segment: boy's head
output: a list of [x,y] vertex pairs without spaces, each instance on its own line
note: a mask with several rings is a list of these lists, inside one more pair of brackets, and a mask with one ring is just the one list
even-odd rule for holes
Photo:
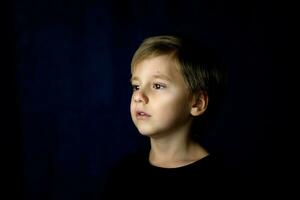
[[[215,53],[210,49],[204,47],[197,42],[190,39],[173,36],[153,36],[155,37],[150,37],[144,40],[135,53],[132,59],[131,66],[131,71],[133,75],[136,72],[139,66],[147,60],[150,60],[156,58],[162,58],[166,61],[172,62],[174,67],[182,77],[187,95],[202,98],[206,104],[203,108],[201,113],[192,116],[202,116],[200,120],[206,119],[206,116],[211,116],[214,112],[225,90],[226,82],[226,72],[224,67]],[[140,83],[136,84],[133,84],[135,88]],[[158,65],[156,71],[160,70]]]

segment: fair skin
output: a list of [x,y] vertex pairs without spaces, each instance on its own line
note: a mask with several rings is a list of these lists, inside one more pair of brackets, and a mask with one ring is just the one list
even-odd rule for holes
[[204,113],[207,107],[208,100],[207,95],[199,94],[191,94],[185,81],[181,73],[177,67],[171,55],[163,55],[148,58],[141,61],[134,66],[131,79],[133,90],[130,109],[133,122],[141,134],[150,137],[151,147],[149,155],[149,161],[152,165],[165,168],[174,168],[187,165],[203,158],[209,153],[197,143],[193,142],[189,136],[190,127],[194,116],[198,116]]

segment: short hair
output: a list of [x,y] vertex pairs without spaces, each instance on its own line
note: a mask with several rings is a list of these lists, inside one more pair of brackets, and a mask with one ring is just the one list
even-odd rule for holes
[[[215,49],[209,48],[198,41],[190,37],[183,37],[172,35],[163,35],[159,36],[154,36],[144,39],[134,54],[131,63],[131,71],[133,71],[137,64],[146,59],[153,57],[164,55],[171,55],[185,80],[191,93],[203,92],[208,95],[209,101],[207,109],[204,115],[209,116],[213,116],[216,114],[219,107],[227,90],[227,85],[228,73],[226,65],[223,63],[221,58]],[[201,119],[208,118],[201,115]]]

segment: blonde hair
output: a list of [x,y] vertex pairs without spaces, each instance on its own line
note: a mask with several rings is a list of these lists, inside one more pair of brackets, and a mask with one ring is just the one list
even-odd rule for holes
[[176,52],[180,45],[180,41],[179,38],[172,36],[156,36],[152,37],[149,37],[144,40],[136,51],[132,59],[131,64],[131,71],[133,70],[136,65],[140,62],[145,59],[162,55],[168,55]]

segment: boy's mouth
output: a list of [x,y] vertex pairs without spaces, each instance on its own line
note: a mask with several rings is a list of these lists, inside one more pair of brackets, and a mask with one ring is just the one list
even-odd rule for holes
[[146,119],[152,116],[147,113],[142,111],[137,111],[136,114],[136,118],[139,119]]

